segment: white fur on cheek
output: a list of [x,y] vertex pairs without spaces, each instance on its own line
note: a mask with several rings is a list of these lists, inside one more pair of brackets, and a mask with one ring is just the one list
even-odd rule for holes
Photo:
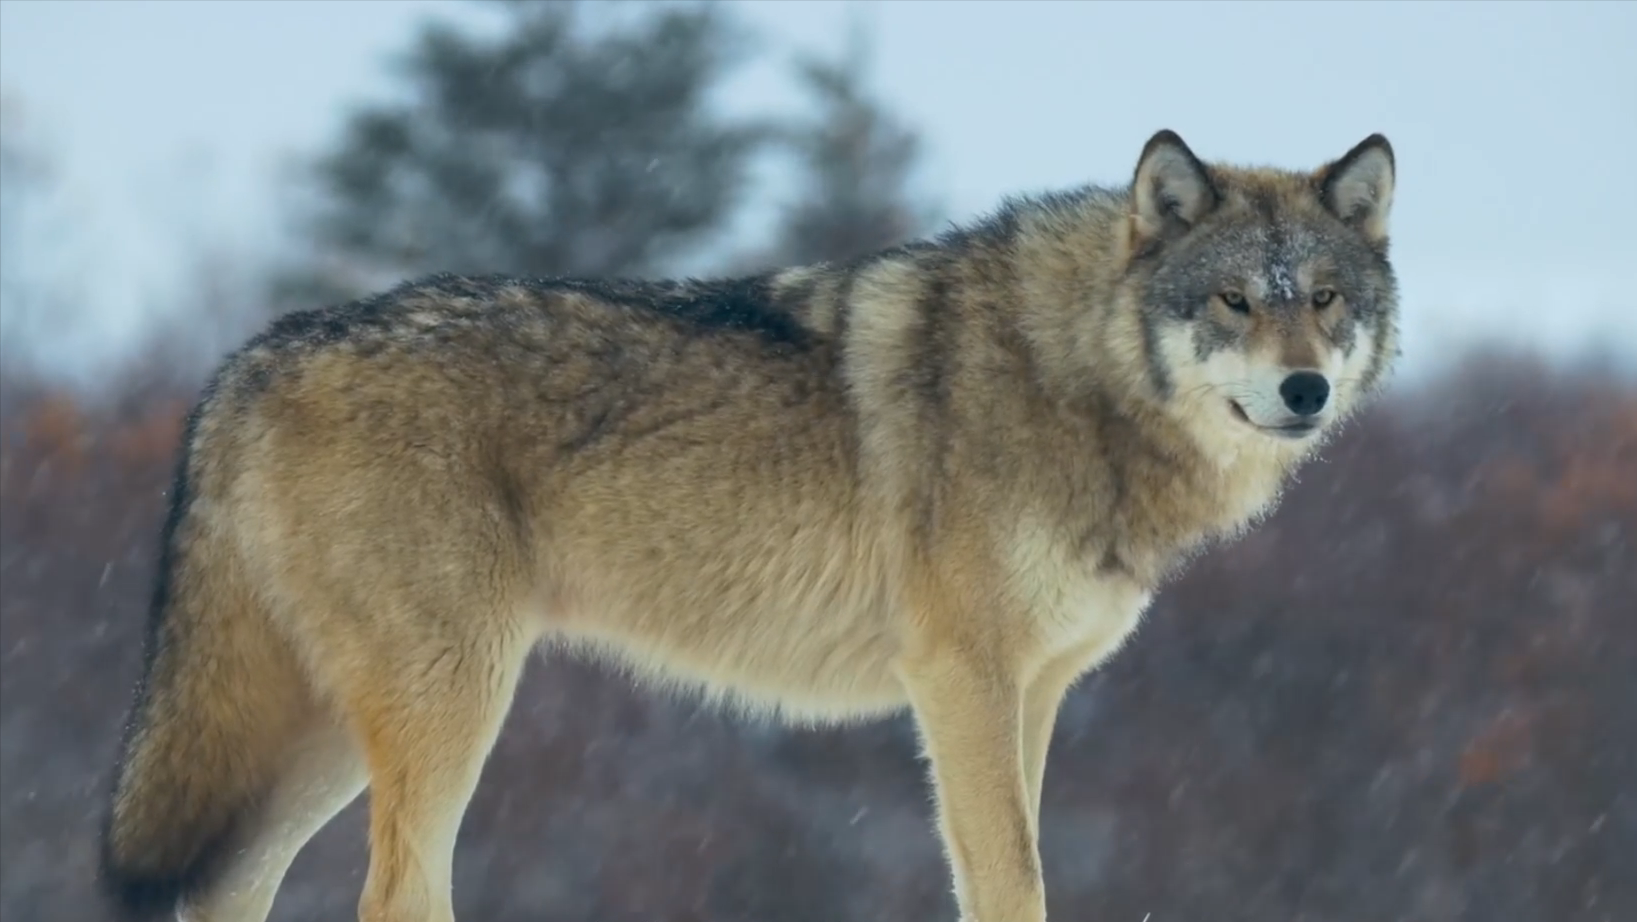
[[1362,334],[1369,331],[1360,330],[1360,335],[1354,337],[1352,351],[1347,352],[1335,347],[1327,351],[1324,371],[1332,386],[1332,412],[1326,415],[1340,415],[1346,413],[1352,403],[1357,399],[1364,377],[1370,365],[1372,352],[1368,338]]
[[1256,396],[1256,371],[1243,353],[1232,349],[1219,350],[1204,362],[1198,361],[1189,327],[1179,325],[1163,329],[1159,339],[1159,354],[1173,391],[1169,407],[1171,414],[1189,430],[1208,454],[1225,463],[1235,457],[1248,439],[1260,437],[1255,431],[1233,416],[1229,400],[1238,401],[1251,414],[1250,406],[1262,403]]
[[[1280,425],[1291,418],[1278,391],[1287,372],[1270,356],[1249,355],[1235,348],[1219,349],[1202,362],[1196,356],[1190,329],[1175,326],[1161,333],[1160,351],[1175,392],[1173,400],[1180,414],[1198,418],[1203,425],[1214,426],[1231,417],[1230,400],[1238,403],[1250,419],[1259,425]],[[1233,428],[1249,430],[1242,425]]]

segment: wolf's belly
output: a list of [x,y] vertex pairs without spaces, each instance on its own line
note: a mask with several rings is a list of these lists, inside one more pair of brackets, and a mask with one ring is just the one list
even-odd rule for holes
[[892,668],[900,645],[894,609],[882,578],[871,578],[868,567],[805,567],[783,578],[713,579],[707,572],[692,579],[581,580],[548,617],[548,629],[570,641],[585,644],[632,667],[651,680],[697,688],[726,704],[758,711],[776,710],[796,720],[832,721],[888,711],[902,706],[907,698]]
[[795,721],[833,722],[893,710],[906,703],[906,696],[891,667],[898,647],[889,636],[865,631],[850,632],[796,631],[779,628],[779,621],[801,622],[808,619],[769,617],[774,626],[764,632],[703,633],[693,636],[684,631],[631,630],[623,625],[576,620],[561,634],[572,643],[584,645],[635,670],[650,682],[696,690],[731,708],[779,714]]

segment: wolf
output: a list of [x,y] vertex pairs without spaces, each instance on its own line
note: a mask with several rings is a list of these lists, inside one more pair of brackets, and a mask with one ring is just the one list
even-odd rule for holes
[[1397,355],[1398,284],[1387,251],[1396,157],[1379,133],[1312,171],[1205,163],[1169,129],[1146,141],[1128,184],[1012,198],[982,220],[844,264],[819,264],[724,280],[640,281],[433,276],[359,302],[284,315],[220,364],[187,420],[158,566],[146,656],[106,814],[101,879],[126,910],[203,922],[261,922],[299,848],[367,786],[370,862],[357,912],[363,922],[451,922],[451,860],[458,827],[532,650],[552,644],[609,656],[644,675],[801,725],[912,712],[927,763],[935,817],[960,915],[967,922],[1043,922],[1047,915],[1038,844],[1040,794],[1056,712],[1067,690],[1131,636],[1152,596],[1193,554],[1248,527],[1271,509],[1293,473],[1381,388]]

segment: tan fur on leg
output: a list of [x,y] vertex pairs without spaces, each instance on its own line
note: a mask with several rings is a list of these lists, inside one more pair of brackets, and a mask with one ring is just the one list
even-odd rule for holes
[[[463,815],[513,698],[529,647],[528,638],[514,636],[471,639],[429,664],[383,659],[377,673],[349,705],[364,741],[370,780],[370,866],[359,908],[360,922],[452,922],[452,855]],[[421,686],[439,688],[437,696],[428,696]]]

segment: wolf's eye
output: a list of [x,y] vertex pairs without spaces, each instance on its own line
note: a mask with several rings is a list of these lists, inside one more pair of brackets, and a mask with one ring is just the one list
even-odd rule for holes
[[1333,302],[1336,296],[1335,290],[1330,288],[1322,288],[1313,292],[1311,299],[1313,306],[1320,309],[1326,307]]
[[1231,310],[1241,313],[1248,313],[1251,308],[1243,293],[1233,290],[1220,292],[1219,297]]

